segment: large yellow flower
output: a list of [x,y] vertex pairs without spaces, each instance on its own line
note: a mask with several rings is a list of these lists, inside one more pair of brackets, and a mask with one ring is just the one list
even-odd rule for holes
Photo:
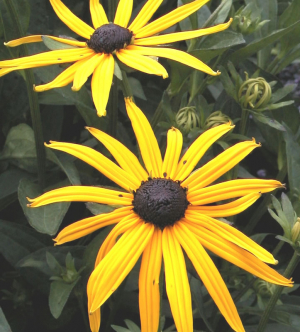
[[[254,149],[259,146],[254,140],[237,143],[200,168],[191,173],[208,148],[219,138],[234,127],[229,123],[218,126],[203,133],[180,158],[183,139],[179,130],[172,128],[168,131],[166,152],[163,161],[158,144],[150,125],[145,116],[133,102],[127,98],[126,106],[139,146],[146,170],[141,165],[135,155],[118,141],[100,130],[88,128],[89,132],[105,145],[117,162],[119,166],[100,153],[88,147],[70,143],[51,142],[48,147],[72,154],[94,167],[126,191],[87,186],[71,186],[53,190],[34,199],[29,199],[31,208],[62,201],[80,201],[123,206],[110,213],[103,214],[84,219],[64,228],[55,239],[57,245],[77,239],[107,225],[116,224],[101,246],[87,288],[91,331],[98,331],[100,324],[100,307],[118,287],[142,255],[139,282],[139,302],[142,332],[154,332],[158,330],[160,301],[159,290],[159,277],[163,257],[165,269],[166,288],[177,331],[182,332],[193,332],[193,324],[191,296],[185,262],[182,249],[186,252],[211,296],[233,330],[242,332],[244,329],[230,294],[221,276],[204,247],[232,263],[269,282],[280,285],[291,286],[293,281],[288,280],[264,263],[276,264],[277,262],[271,254],[235,228],[214,218],[231,216],[243,211],[259,198],[261,194],[282,187],[281,183],[275,180],[249,179],[239,179],[213,184],[217,179],[237,164]],[[215,202],[238,198],[225,204],[211,205]]]
[[25,43],[40,42],[46,37],[67,45],[68,49],[56,50],[12,60],[0,61],[0,77],[12,71],[17,70],[64,63],[75,62],[49,83],[35,87],[35,91],[39,92],[68,85],[73,82],[72,90],[78,91],[92,73],[92,97],[99,116],[106,115],[106,107],[112,82],[114,69],[114,55],[123,63],[137,70],[150,74],[158,75],[164,78],[168,77],[168,73],[163,66],[149,56],[163,57],[174,60],[211,75],[219,75],[198,59],[182,51],[163,47],[155,48],[151,46],[164,44],[194,38],[224,30],[230,25],[231,21],[208,28],[191,31],[173,33],[157,36],[159,32],[163,31],[195,12],[209,0],[196,0],[178,8],[151,23],[147,24],[163,0],[148,0],[130,25],[128,26],[132,12],[133,0],[120,0],[115,14],[114,23],[109,23],[103,8],[98,0],[90,0],[90,10],[94,29],[77,17],[59,0],[49,0],[58,17],[72,30],[88,41],[84,42],[71,39],[39,35],[34,35],[22,38],[5,43],[7,46],[14,47]]

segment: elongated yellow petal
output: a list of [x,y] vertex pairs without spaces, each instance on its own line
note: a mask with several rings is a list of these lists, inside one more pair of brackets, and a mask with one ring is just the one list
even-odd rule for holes
[[206,206],[190,205],[189,208],[190,211],[196,211],[197,213],[212,217],[226,217],[238,214],[245,210],[255,202],[261,195],[262,194],[256,193],[252,193],[247,195],[229,203],[220,205],[210,206]]
[[[138,225],[140,222],[140,217],[132,211],[129,211],[127,216],[123,217],[123,218],[111,231],[105,239],[101,246],[95,261],[95,263],[94,267],[96,268],[100,262],[109,252],[112,249],[120,235],[121,235],[131,228],[135,225]],[[132,207],[130,207],[131,209],[132,210]]]
[[135,264],[153,235],[154,227],[152,224],[140,222],[140,223],[134,226],[125,232],[109,252],[100,262],[90,276],[88,284],[88,296],[92,296],[92,304],[89,312],[93,312],[99,308],[111,295],[118,287],[131,270]]
[[92,28],[76,16],[59,0],[50,0],[50,2],[55,12],[62,22],[67,25],[70,29],[79,35],[87,39],[90,39],[90,37],[93,33],[95,29]]
[[42,35],[42,38],[45,37],[49,38],[62,43],[69,45],[80,47],[87,47],[87,46],[86,42],[82,42],[72,39],[65,38],[52,36],[46,35]]
[[136,32],[146,24],[148,23],[148,22],[161,4],[163,0],[148,0],[143,7],[139,12],[133,21],[128,28],[131,31]]
[[271,268],[256,257],[247,251],[232,243],[219,236],[213,232],[203,227],[195,226],[188,223],[183,224],[196,236],[202,245],[217,255],[239,267],[268,282],[284,286],[292,287],[293,285],[292,281],[287,279]]
[[147,173],[141,165],[138,160],[136,156],[126,147],[120,142],[104,132],[94,128],[86,127],[93,136],[95,137],[107,148],[118,163],[124,170],[136,178],[140,182],[147,181],[148,177]]
[[136,39],[135,38],[134,45],[146,46],[150,46],[166,44],[189,39],[196,38],[202,36],[211,34],[222,31],[226,29],[231,25],[232,19],[230,19],[227,23],[221,24],[208,28],[189,31],[179,32],[172,33],[158,36],[154,36],[146,38]]
[[100,308],[91,314],[88,314],[90,327],[91,331],[92,332],[98,332],[100,327],[101,317]]
[[223,222],[204,215],[198,214],[194,211],[190,211],[189,208],[186,212],[185,217],[188,223],[191,223],[195,226],[200,226],[208,229],[214,233],[229,241],[250,252],[261,260],[267,263],[272,264],[276,264],[278,263],[273,256],[273,255],[266,250],[244,234],[233,227]]
[[139,277],[139,305],[141,325],[141,330],[144,332],[152,332],[158,330],[159,322],[160,295],[159,286],[159,281],[162,258],[162,230],[155,228],[152,238],[149,242],[144,251],[142,258]]
[[106,108],[113,79],[114,67],[114,57],[110,54],[105,54],[103,60],[100,65],[96,68],[92,77],[92,84],[91,82],[92,90],[92,95],[95,106],[99,117],[106,115]]
[[127,206],[129,207],[119,208],[110,213],[106,213],[87,218],[81,220],[77,222],[71,224],[64,228],[57,236],[54,240],[56,243],[56,245],[60,245],[64,243],[78,239],[91,233],[103,227],[116,223],[120,222],[126,216],[131,214],[132,206]]
[[178,241],[175,236],[173,227],[168,226],[163,229],[162,242],[163,256],[165,269],[166,289],[174,321],[178,332],[193,332],[193,323],[191,299],[191,294],[187,275],[186,266],[182,250]]
[[138,142],[141,154],[148,173],[154,177],[160,177],[162,165],[162,159],[160,150],[158,144],[151,126],[146,117],[143,113],[134,103],[130,98],[125,98],[126,109],[129,117],[130,118],[135,135]]
[[32,36],[28,36],[13,40],[12,40],[8,42],[4,42],[4,45],[10,47],[15,47],[24,44],[38,42],[42,42],[42,35],[30,35]]
[[140,55],[135,52],[132,51],[127,49],[122,49],[116,52],[116,54],[119,60],[128,66],[145,73],[150,74],[161,76],[164,78],[168,78],[168,74],[165,68],[157,61],[146,56]]
[[[80,60],[84,57],[92,55],[94,52],[87,48],[76,48],[74,49],[66,49],[50,51],[34,55],[24,57],[15,59],[9,60],[0,61],[0,68],[12,67],[16,70],[21,66],[27,66],[27,68],[37,67],[41,66],[71,62],[75,61]],[[23,67],[20,69],[24,69]],[[29,66],[34,65],[31,67]]]
[[177,239],[178,240],[193,264],[200,278],[224,317],[235,332],[245,332],[241,321],[234,303],[230,294],[219,272],[211,259],[205,250],[192,232],[186,227],[185,227],[183,222],[179,222],[174,225],[174,233]]
[[94,55],[90,55],[79,61],[78,61],[71,65],[55,78],[55,79],[48,83],[36,86],[34,86],[34,91],[39,92],[41,92],[49,90],[49,89],[63,87],[69,84],[73,81],[75,73],[77,70],[79,68]]
[[103,25],[103,24],[107,24],[109,23],[105,12],[102,5],[100,4],[99,0],[90,0],[90,11],[93,24],[94,28],[96,29]]
[[196,190],[204,187],[210,184],[235,166],[256,148],[260,146],[259,144],[256,144],[255,139],[251,141],[246,141],[238,143],[231,147],[227,149],[216,157],[200,168],[195,171],[187,178],[183,182],[181,186],[189,188],[189,192],[192,192]]
[[173,179],[176,171],[178,162],[181,152],[182,147],[183,139],[181,132],[177,129],[173,127],[168,131],[167,136],[167,146],[163,163],[162,168],[162,172],[161,177],[163,177]]
[[195,168],[197,164],[209,147],[223,135],[233,128],[229,123],[218,126],[206,131],[195,140],[191,145],[187,151],[183,156],[179,162],[175,178],[175,180],[183,181],[191,172]]
[[74,91],[78,91],[85,83],[89,77],[94,71],[97,66],[101,65],[104,59],[105,55],[103,54],[97,54],[99,53],[95,54],[90,58],[76,70],[74,77],[72,89]]
[[266,193],[274,190],[277,188],[284,187],[281,183],[275,180],[251,179],[240,179],[236,180],[227,181],[214,185],[196,190],[190,193],[188,190],[187,197],[188,201],[193,205],[204,205],[220,201],[237,197],[241,197],[254,192],[259,193]]
[[137,54],[167,58],[184,64],[193,68],[204,72],[210,75],[216,76],[220,74],[220,71],[214,72],[211,68],[195,57],[185,52],[178,50],[167,48],[159,48],[147,47],[132,45],[127,46],[127,50],[133,51]]
[[56,189],[48,192],[34,199],[27,198],[30,203],[28,206],[33,207],[37,207],[53,203],[60,202],[69,202],[74,201],[89,202],[93,202],[103,204],[132,206],[133,195],[119,191],[112,190],[98,187],[84,186],[68,186],[62,188]]
[[140,182],[136,178],[132,176],[122,169],[109,159],[99,152],[89,147],[77,144],[69,143],[55,142],[51,141],[49,145],[45,146],[68,153],[82,160],[95,168],[100,172],[120,186],[128,191],[131,187],[131,189],[136,189],[140,186]]
[[184,5],[179,7],[167,14],[154,21],[138,30],[135,30],[136,38],[143,38],[147,37],[152,36],[174,25],[180,21],[187,17],[196,11],[204,5],[204,4],[210,0],[196,0]]
[[114,20],[114,24],[120,25],[122,27],[127,28],[129,21],[131,17],[133,4],[133,0],[120,0],[117,8]]

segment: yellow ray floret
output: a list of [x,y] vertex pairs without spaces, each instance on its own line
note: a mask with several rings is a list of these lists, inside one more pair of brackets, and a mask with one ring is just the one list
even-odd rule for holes
[[93,24],[94,28],[96,29],[103,25],[103,24],[107,24],[109,23],[105,12],[102,5],[100,4],[99,0],[90,0],[90,11]]

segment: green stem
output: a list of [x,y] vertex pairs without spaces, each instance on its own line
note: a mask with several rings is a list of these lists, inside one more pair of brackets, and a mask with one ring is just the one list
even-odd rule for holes
[[[261,203],[255,211],[249,222],[246,226],[244,230],[244,233],[249,234],[251,234],[253,230],[261,218],[267,210],[267,205],[271,203],[271,195],[267,194]],[[287,167],[286,163],[285,163],[279,172],[276,178],[279,181],[283,181],[286,175],[287,171]]]
[[117,130],[118,114],[118,80],[115,78],[112,86],[110,92],[110,96],[109,101],[107,106],[109,121],[108,130],[108,134],[112,136],[112,137],[116,137]]
[[134,98],[133,97],[133,93],[128,79],[127,74],[124,70],[121,70],[122,75],[122,79],[123,78],[121,82],[122,82],[122,89],[124,97]]
[[275,258],[279,252],[282,248],[285,243],[284,241],[279,241],[278,243],[272,252],[272,254]]
[[[263,332],[265,329],[267,325],[270,315],[272,312],[283,290],[283,286],[276,286],[276,288],[272,296],[269,301],[261,319],[258,326],[257,332]],[[298,264],[300,260],[300,256],[298,255],[296,251],[295,251],[284,273],[283,272],[283,276],[289,279],[293,273]]]
[[249,115],[247,110],[246,109],[242,109],[242,113],[240,125],[240,134],[242,135],[246,135],[247,133],[247,129],[248,117]]
[[[42,190],[45,186],[45,171],[46,157],[42,127],[39,105],[38,101],[37,94],[33,89],[34,83],[34,76],[32,70],[28,69],[25,72],[25,78],[28,95],[32,124],[35,140],[35,145],[37,157],[38,174],[39,184]],[[13,22],[18,31],[19,37],[24,37],[25,34],[19,20],[17,12],[12,1],[10,0],[4,0]],[[28,56],[28,51],[26,45],[21,45],[20,47],[22,56]]]

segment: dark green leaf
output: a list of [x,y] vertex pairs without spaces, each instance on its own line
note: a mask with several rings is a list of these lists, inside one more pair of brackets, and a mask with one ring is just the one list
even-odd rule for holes
[[262,114],[260,114],[256,113],[254,116],[255,119],[260,122],[265,124],[269,125],[269,126],[281,131],[285,131],[285,130],[284,126],[279,123],[279,122],[274,119],[272,119]]
[[66,44],[52,39],[47,36],[42,36],[42,39],[45,45],[51,50],[67,49],[71,49],[78,48],[78,47],[71,45]]
[[23,179],[20,183],[18,193],[20,203],[25,214],[31,226],[35,228],[39,232],[47,234],[52,235],[56,234],[61,223],[69,207],[70,203],[66,202],[57,203],[44,206],[37,208],[31,208],[27,207],[28,202],[26,197],[34,198],[42,194],[41,193],[38,186],[26,179]]
[[12,332],[12,331],[7,321],[1,308],[0,309],[0,331],[3,332]]

